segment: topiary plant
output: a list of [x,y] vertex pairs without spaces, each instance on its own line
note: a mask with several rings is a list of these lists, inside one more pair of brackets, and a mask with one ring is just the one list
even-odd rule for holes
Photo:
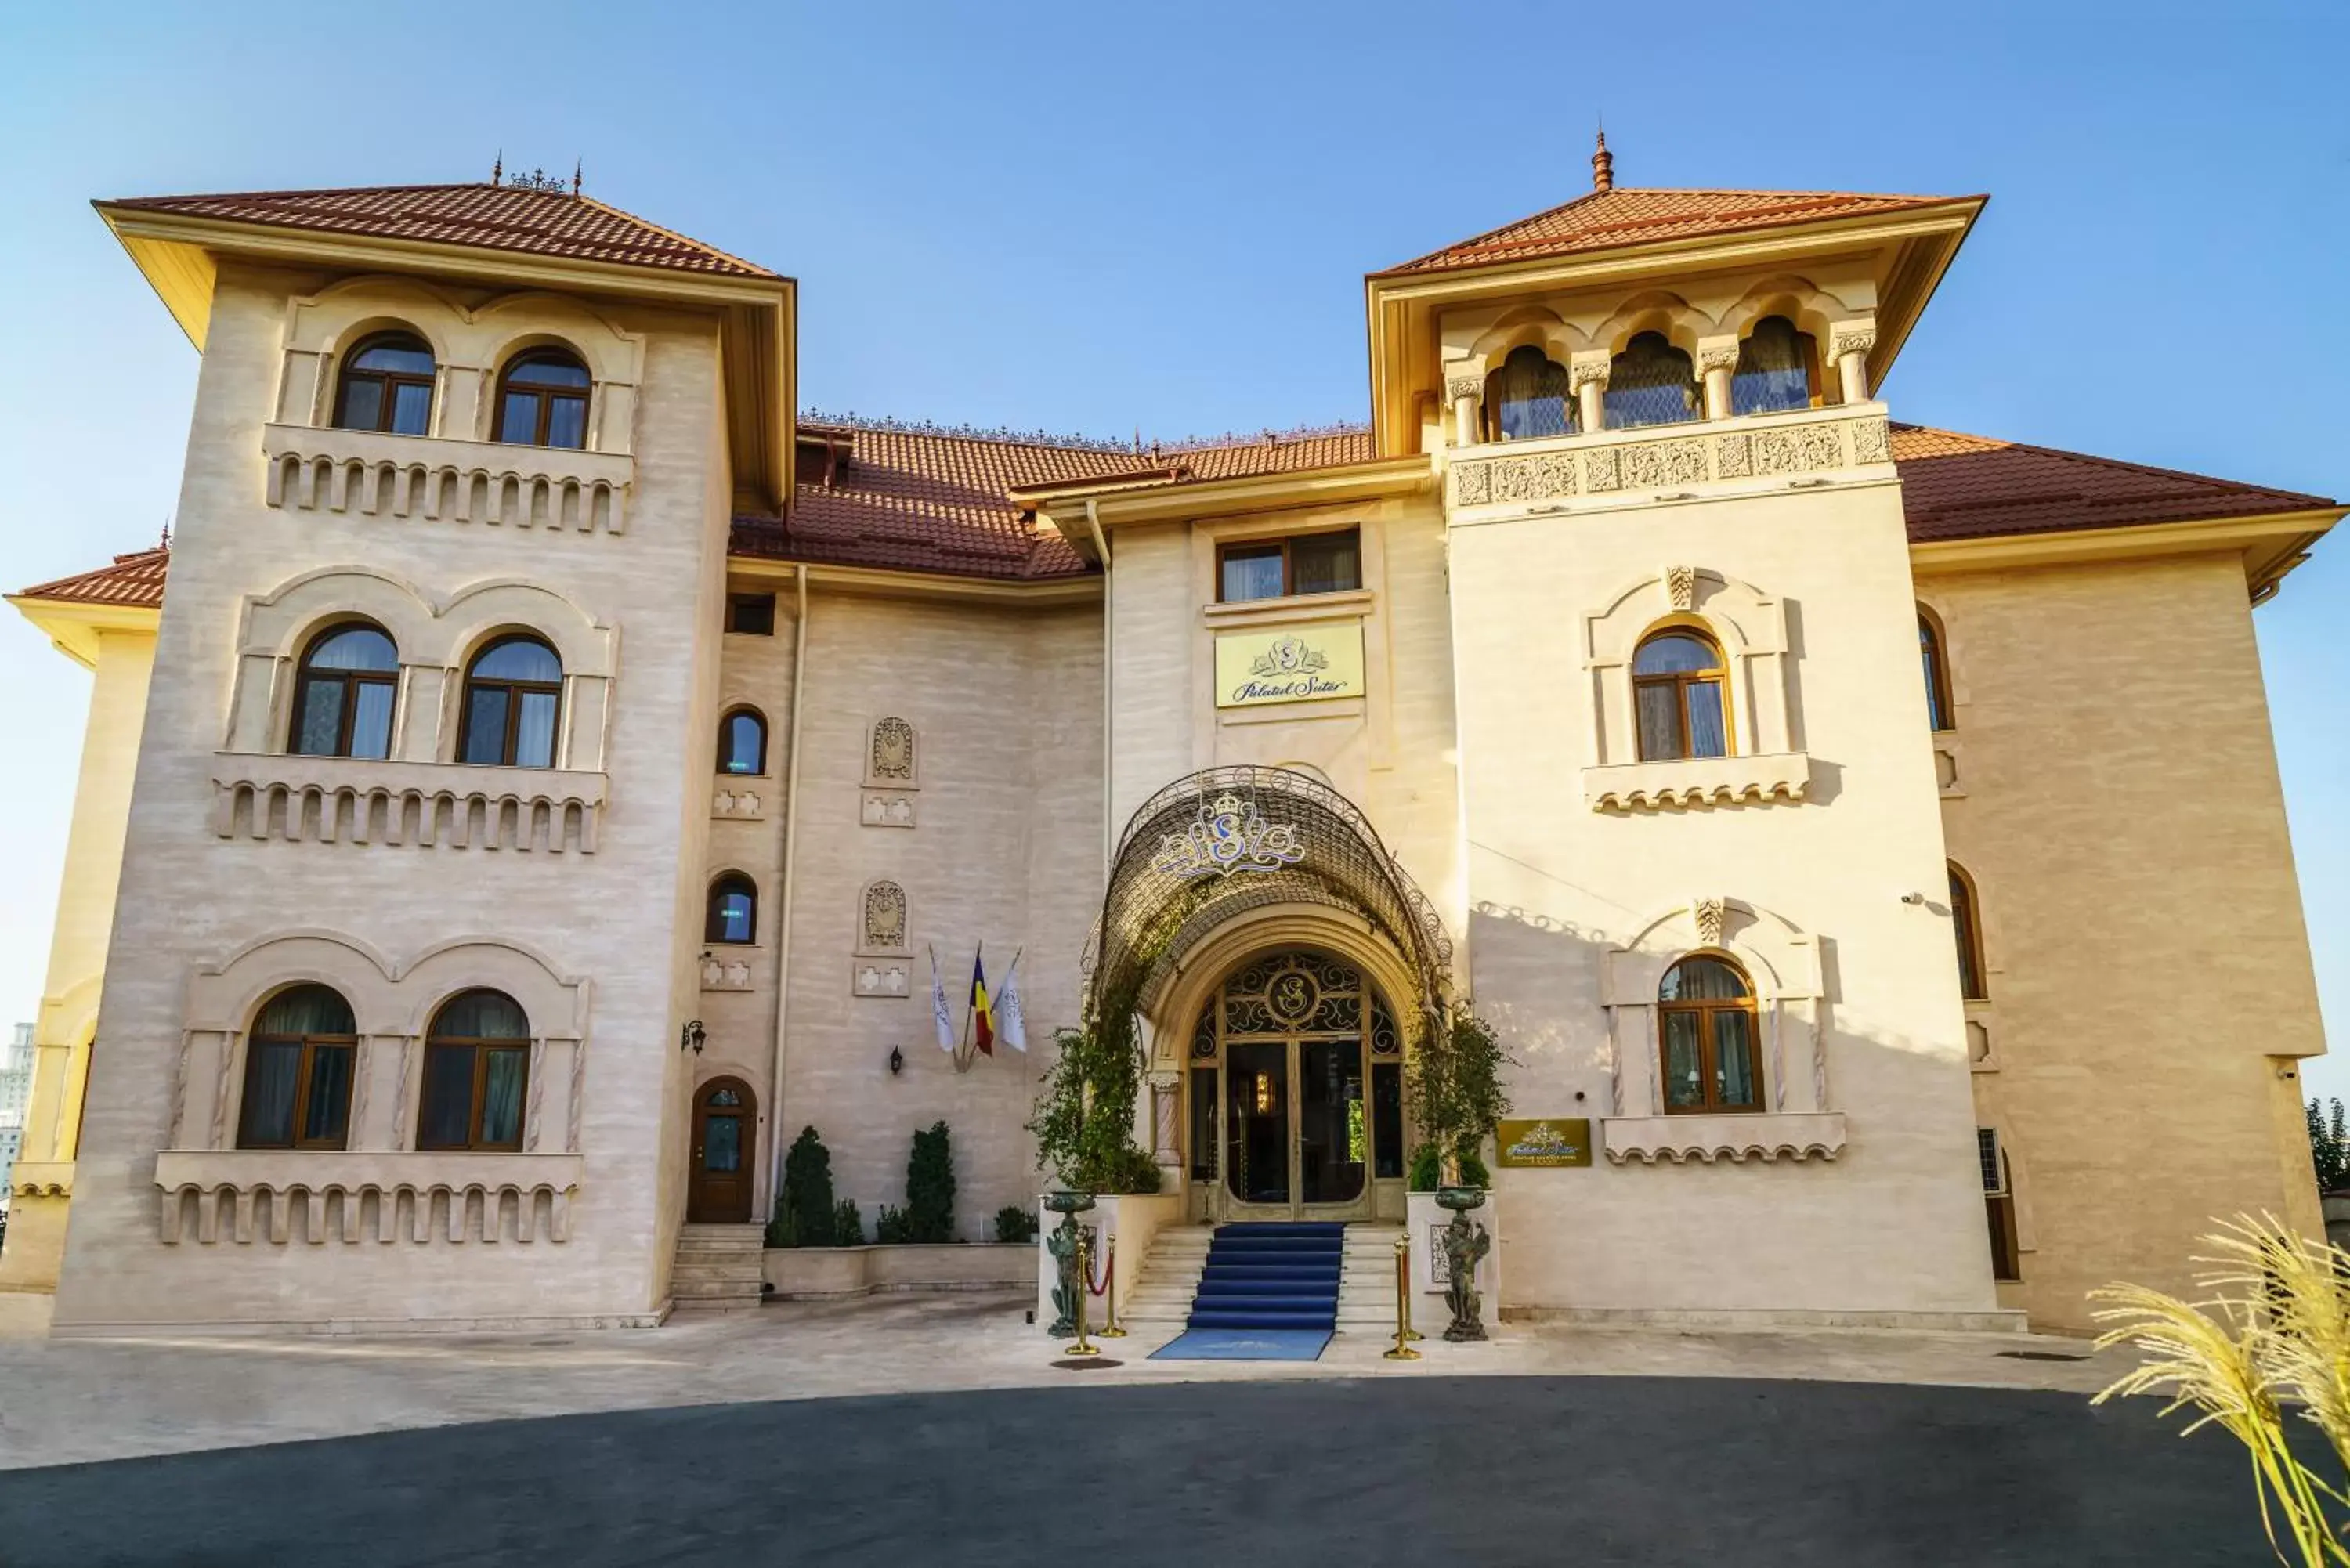
[[906,1220],[911,1241],[932,1243],[951,1241],[954,1237],[954,1202],[956,1188],[948,1126],[942,1120],[913,1134],[906,1179]]
[[884,1204],[878,1210],[874,1238],[878,1244],[905,1244],[914,1240],[909,1217],[906,1211],[894,1206]]
[[833,1244],[842,1246],[861,1245],[864,1240],[862,1220],[858,1205],[852,1199],[841,1199],[836,1207]]
[[776,1217],[770,1228],[774,1244],[784,1247],[833,1246],[837,1217],[828,1152],[813,1125],[805,1127],[787,1152]]
[[1035,1241],[1039,1229],[1039,1218],[1034,1210],[1019,1205],[1006,1205],[996,1212],[993,1223],[995,1240],[1000,1242],[1022,1243]]

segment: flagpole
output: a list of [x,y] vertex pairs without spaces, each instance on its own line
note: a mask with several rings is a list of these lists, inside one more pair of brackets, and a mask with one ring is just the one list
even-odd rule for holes
[[[973,1060],[973,1054],[970,1046],[972,1014],[973,1010],[968,990],[966,995],[966,1010],[962,1040],[953,1055],[954,1064],[958,1074],[967,1073]],[[975,967],[979,961],[978,954],[981,950],[975,949]]]

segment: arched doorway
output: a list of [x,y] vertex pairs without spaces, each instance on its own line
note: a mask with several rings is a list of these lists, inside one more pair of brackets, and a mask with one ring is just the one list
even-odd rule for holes
[[1233,968],[1202,1004],[1188,1045],[1189,1148],[1185,1156],[1193,1184],[1210,1184],[1210,1211],[1231,1220],[1368,1219],[1378,1210],[1377,1185],[1403,1177],[1403,1040],[1392,1010],[1359,968],[1326,951],[1295,948],[1256,956]]
[[693,1223],[744,1223],[752,1220],[757,1116],[755,1099],[749,1086],[737,1077],[720,1077],[702,1085],[695,1094],[691,1116],[687,1220]]

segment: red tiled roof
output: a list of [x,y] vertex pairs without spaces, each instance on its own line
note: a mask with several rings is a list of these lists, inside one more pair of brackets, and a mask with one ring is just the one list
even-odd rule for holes
[[289,192],[129,198],[101,205],[247,223],[460,245],[622,265],[743,277],[772,278],[778,275],[590,198],[504,184],[469,183]]
[[116,556],[111,565],[26,588],[13,597],[24,598],[154,608],[161,607],[169,556],[168,545]]
[[1840,192],[1634,189],[1595,191],[1547,211],[1488,232],[1374,275],[1383,276],[1459,269],[1526,259],[1608,250],[1668,240],[1786,225],[1939,204],[1954,198]]

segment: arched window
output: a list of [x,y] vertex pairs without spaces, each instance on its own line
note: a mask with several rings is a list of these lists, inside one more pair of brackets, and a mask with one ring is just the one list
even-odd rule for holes
[[500,991],[479,989],[461,993],[442,1005],[432,1021],[427,1038],[418,1138],[419,1149],[519,1150],[522,1147],[531,1041],[528,1019],[518,1003]]
[[1573,433],[1578,429],[1576,400],[1571,393],[1567,369],[1547,357],[1542,348],[1529,345],[1514,348],[1487,379],[1485,398],[1490,439],[1503,441]]
[[1617,429],[1679,422],[1697,419],[1701,406],[1690,357],[1656,331],[1636,334],[1623,351],[1613,358],[1603,400],[1606,428]]
[[1948,865],[1950,900],[1963,999],[1986,1000],[1987,992],[1978,905],[1971,878],[1955,862]]
[[363,340],[344,360],[338,381],[333,423],[338,428],[416,435],[428,434],[436,367],[430,346],[412,333],[390,331]]
[[1816,407],[1820,405],[1818,357],[1814,337],[1799,331],[1786,317],[1770,316],[1757,322],[1741,345],[1731,379],[1731,411],[1736,416]]
[[255,1016],[248,1040],[237,1142],[239,1148],[343,1149],[346,1146],[357,1039],[354,1018],[348,1002],[332,988],[316,983],[293,986],[271,998]]
[[1921,609],[1918,618],[1918,635],[1930,729],[1936,732],[1955,730],[1955,725],[1950,701],[1948,665],[1938,627],[1929,616]]
[[526,351],[509,363],[499,380],[497,414],[493,440],[503,442],[573,449],[585,447],[590,376],[585,366],[572,354],[563,349],[544,348]]
[[1729,755],[1731,740],[1728,720],[1725,663],[1718,645],[1700,631],[1677,628],[1651,633],[1636,650],[1633,666],[1639,758],[1649,761]]
[[562,664],[553,649],[536,637],[514,634],[494,641],[473,659],[466,672],[459,756],[464,763],[529,767],[552,767],[562,691]]
[[720,722],[716,770],[723,774],[763,774],[765,767],[766,727],[764,719],[753,709],[737,709],[727,713]]
[[1762,1106],[1756,1012],[1752,988],[1739,968],[1725,958],[1700,954],[1683,959],[1666,972],[1659,992],[1659,1031],[1665,1106],[1668,1113],[1759,1111]]
[[751,944],[756,940],[756,894],[754,882],[745,874],[731,872],[718,877],[710,887],[705,928],[705,942],[712,944]]
[[399,665],[395,645],[388,635],[372,625],[359,623],[330,628],[313,639],[299,660],[289,750],[299,754],[381,759],[389,756]]

